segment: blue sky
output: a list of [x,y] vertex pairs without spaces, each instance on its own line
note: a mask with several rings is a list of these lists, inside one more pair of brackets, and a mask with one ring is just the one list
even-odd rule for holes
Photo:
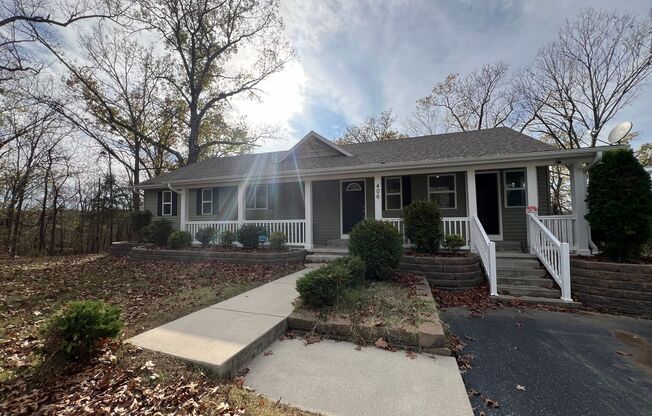
[[[266,92],[259,103],[235,103],[253,122],[272,123],[278,126],[281,139],[265,142],[259,151],[286,149],[312,129],[329,138],[339,137],[347,123],[356,123],[368,116],[390,108],[398,115],[398,126],[413,111],[415,100],[429,93],[433,85],[450,73],[465,73],[485,63],[502,60],[508,63],[512,71],[516,71],[530,62],[539,48],[555,38],[558,27],[584,7],[612,9],[614,2],[605,0],[585,1],[548,0],[544,1],[466,1],[414,0],[378,1],[350,0],[327,1],[281,0],[281,10],[285,20],[288,39],[297,50],[297,59],[281,74],[277,74],[264,85]],[[621,112],[616,121],[631,120],[634,124],[634,129],[642,133],[640,142],[649,142],[652,138],[652,88],[647,85],[636,102]],[[649,16],[650,0],[629,0],[618,4],[618,10]]]

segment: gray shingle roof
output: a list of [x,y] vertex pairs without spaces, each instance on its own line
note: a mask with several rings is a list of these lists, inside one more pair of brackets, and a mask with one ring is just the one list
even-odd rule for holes
[[398,163],[472,159],[480,157],[509,155],[551,151],[556,148],[505,126],[490,129],[425,136],[386,141],[344,145],[340,146],[354,156],[330,156],[300,159],[296,161],[292,158],[279,162],[289,151],[284,151],[226,157],[211,158],[176,170],[144,182],[140,185],[149,185],[188,180],[244,176],[254,177],[268,175],[275,173],[288,173],[297,170],[308,170]]

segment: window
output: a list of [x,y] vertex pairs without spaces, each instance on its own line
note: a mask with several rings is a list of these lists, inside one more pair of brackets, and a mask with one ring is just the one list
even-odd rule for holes
[[165,216],[171,216],[172,214],[172,191],[163,191],[162,194],[162,215]]
[[211,215],[213,212],[213,188],[205,188],[201,190],[202,194],[201,204],[201,209],[202,215]]
[[504,174],[505,202],[505,207],[525,207],[526,203],[525,171],[521,170],[516,170],[514,171],[505,171]]
[[258,185],[252,186],[247,187],[246,194],[246,205],[245,205],[247,209],[267,209],[268,205],[268,188],[266,183],[262,185]]
[[362,186],[361,188],[360,184],[353,182],[355,183],[352,183],[348,184],[345,190],[347,192],[357,192],[362,191]]
[[392,177],[390,178],[385,178],[385,210],[402,210],[402,177]]
[[447,209],[456,209],[456,179],[454,174],[443,174],[441,175],[432,175],[428,176],[428,196],[430,200],[438,204],[440,208]]

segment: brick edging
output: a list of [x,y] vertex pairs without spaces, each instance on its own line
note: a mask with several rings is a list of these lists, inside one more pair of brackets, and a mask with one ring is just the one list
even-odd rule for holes
[[431,286],[448,290],[462,290],[480,286],[484,278],[484,272],[481,266],[480,257],[476,254],[463,257],[435,257],[403,256],[398,270],[415,273],[425,276]]
[[129,253],[129,258],[135,260],[176,261],[218,261],[226,263],[239,264],[272,264],[303,263],[305,258],[306,251],[302,249],[283,252],[218,252],[179,250],[150,249],[142,247],[134,247]]

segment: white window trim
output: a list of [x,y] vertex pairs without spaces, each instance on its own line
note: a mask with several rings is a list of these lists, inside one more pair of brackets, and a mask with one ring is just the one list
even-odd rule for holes
[[[453,173],[454,174],[436,174],[428,175],[426,184],[427,186],[428,199],[430,200],[430,194],[441,194],[448,193],[446,194],[454,193],[454,207],[438,207],[442,210],[453,210],[457,209],[457,188],[456,179],[457,175]],[[437,191],[431,191],[430,184],[430,178],[433,177],[438,177],[449,176],[453,177],[453,190]]]
[[[201,211],[202,215],[212,215],[213,213],[213,188],[202,188],[201,191]],[[210,192],[210,200],[204,200],[204,191],[206,191],[209,190]],[[210,210],[211,211],[207,212],[204,211],[204,207],[206,203],[210,203]]]
[[[268,184],[258,184],[256,185],[249,185],[245,191],[245,206],[246,210],[267,210],[268,208],[269,191]],[[265,186],[265,203],[264,207],[258,205],[256,188]],[[251,188],[253,188],[253,207],[247,207],[246,204],[247,199],[246,192]]]
[[[402,196],[402,176],[396,176],[394,177],[384,177],[385,195],[385,210],[390,211],[397,211],[403,209]],[[389,208],[387,196],[399,195],[400,204],[400,208]],[[388,188],[387,181],[392,179],[399,179],[399,192],[391,192],[393,193],[388,192],[389,186]]]
[[[173,216],[173,208],[172,199],[173,201],[172,191],[162,191],[161,202],[162,206],[161,208],[161,212],[162,216]],[[166,205],[169,205],[170,209],[169,214],[165,214],[165,209]],[[165,202],[165,197],[166,193],[170,195],[169,202]]]
[[[523,208],[527,206],[527,186],[526,182],[527,178],[525,169],[513,169],[509,170],[503,170],[503,192],[504,208]],[[514,172],[519,172],[523,174],[523,187],[517,188],[507,188],[507,183],[506,179],[507,173],[512,173]],[[525,196],[525,205],[511,205],[513,206],[508,205],[508,201],[507,196],[508,191],[523,191]]]

